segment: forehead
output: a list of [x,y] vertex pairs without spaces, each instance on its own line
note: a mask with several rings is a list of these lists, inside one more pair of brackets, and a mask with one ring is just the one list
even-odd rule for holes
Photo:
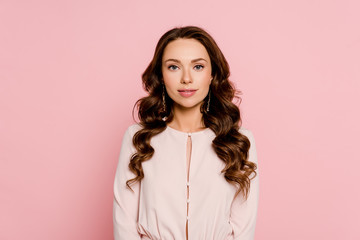
[[210,60],[210,58],[205,47],[197,40],[195,39],[178,39],[171,42],[165,47],[163,56],[163,60],[170,59],[189,60],[199,58],[203,58],[207,60]]

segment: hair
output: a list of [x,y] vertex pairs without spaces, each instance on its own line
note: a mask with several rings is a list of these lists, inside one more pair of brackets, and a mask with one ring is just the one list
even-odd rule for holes
[[[151,138],[165,130],[168,123],[172,121],[174,115],[172,107],[173,101],[166,93],[163,89],[162,74],[162,59],[164,50],[169,43],[177,39],[194,39],[200,42],[206,49],[211,60],[212,74],[213,80],[211,81],[209,94],[211,90],[211,104],[208,112],[206,110],[209,93],[204,99],[200,109],[205,127],[210,128],[216,135],[212,142],[212,147],[218,156],[225,164],[225,168],[221,171],[228,182],[237,186],[237,190],[236,195],[242,192],[247,200],[251,179],[255,177],[257,167],[255,163],[248,161],[248,154],[250,146],[250,140],[238,131],[241,125],[240,109],[232,102],[235,97],[241,100],[232,84],[229,80],[230,73],[228,64],[223,54],[214,40],[206,31],[201,28],[193,26],[182,27],[174,28],[168,31],[161,37],[156,46],[153,58],[148,66],[142,75],[142,81],[144,89],[148,92],[148,96],[139,99],[135,104],[132,113],[137,106],[141,129],[135,133],[132,140],[136,151],[130,158],[129,168],[136,176],[125,183],[131,189],[130,184],[140,181],[144,178],[144,174],[142,166],[142,162],[150,160],[154,153],[154,149],[150,143]],[[163,106],[163,92],[165,93],[166,110]],[[253,172],[254,176],[250,178]]]

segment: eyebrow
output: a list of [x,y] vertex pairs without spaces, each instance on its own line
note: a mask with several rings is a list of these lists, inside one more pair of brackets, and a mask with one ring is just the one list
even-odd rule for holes
[[[190,61],[193,62],[191,63],[201,61],[202,60],[206,62],[208,61],[203,58],[197,58]],[[175,62],[180,63],[180,60],[176,59],[168,59],[163,62],[167,63],[165,62],[171,61]]]

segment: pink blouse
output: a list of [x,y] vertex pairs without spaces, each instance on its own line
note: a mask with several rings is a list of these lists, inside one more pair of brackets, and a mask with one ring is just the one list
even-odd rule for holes
[[[187,133],[168,127],[161,133],[151,138],[151,145],[156,151],[151,159],[142,163],[144,173],[144,177],[141,182],[131,185],[134,192],[127,188],[125,182],[135,176],[128,168],[130,157],[136,150],[132,144],[132,138],[136,131],[140,129],[140,125],[134,124],[127,129],[124,135],[115,177],[114,188],[113,216],[114,236],[115,240],[153,239],[158,240],[186,240],[186,224],[188,228],[188,240],[225,240],[229,239],[248,240],[254,239],[259,193],[259,177],[257,176],[252,180],[248,199],[244,201],[241,194],[234,198],[236,190],[235,186],[227,182],[221,172],[225,165],[223,161],[218,158],[211,145],[215,135],[213,131],[208,128],[199,132]],[[257,163],[257,157],[254,139],[252,132],[241,127],[240,132],[249,138],[251,145],[249,152],[249,161]],[[191,146],[189,176],[186,162],[187,144],[191,137]]]

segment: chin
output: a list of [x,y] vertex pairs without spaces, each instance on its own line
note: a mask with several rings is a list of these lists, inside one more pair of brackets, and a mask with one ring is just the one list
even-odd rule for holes
[[177,108],[184,109],[192,109],[199,108],[199,110],[202,103],[201,101],[200,103],[192,104],[178,104],[177,102],[176,106],[174,104],[174,107],[179,107]]

